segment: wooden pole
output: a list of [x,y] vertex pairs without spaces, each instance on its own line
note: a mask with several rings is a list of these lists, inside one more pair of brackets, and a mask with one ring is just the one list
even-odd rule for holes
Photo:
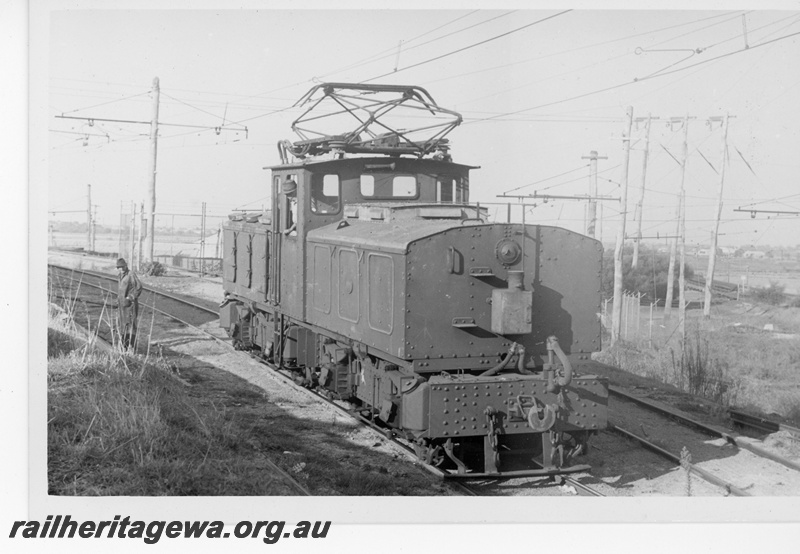
[[205,245],[206,223],[206,202],[202,202],[201,236],[200,255],[200,277],[202,278],[204,275],[204,267]]
[[638,264],[639,250],[639,244],[641,240],[642,217],[643,203],[645,192],[646,172],[649,153],[650,132],[652,116],[650,112],[645,120],[645,141],[641,182],[638,201],[635,208],[634,217],[637,227],[633,248],[632,268],[636,268]]
[[[151,254],[148,260],[143,259],[143,238],[144,227],[146,223],[149,225],[148,221],[144,219],[145,214],[144,211],[144,205],[143,201],[140,205],[140,220],[138,230],[138,256],[135,265],[131,265],[141,272],[143,261],[152,261],[153,259],[151,249]],[[152,242],[150,248],[152,249]],[[147,236],[150,236],[149,232]]]
[[96,224],[97,216],[96,218],[97,205],[93,205],[92,209],[91,230],[91,251],[94,252],[96,251]]
[[590,199],[587,206],[585,226],[585,234],[596,239],[596,232],[595,234],[596,225],[597,203],[596,199],[598,195],[597,176],[597,159],[607,159],[607,156],[598,156],[598,152],[593,150],[588,156],[582,156],[582,159],[590,159]]
[[621,323],[623,272],[623,253],[627,207],[628,179],[628,169],[630,153],[630,139],[633,116],[633,107],[628,107],[626,111],[626,124],[622,139],[623,143],[623,159],[621,180],[622,190],[620,202],[620,211],[621,219],[618,226],[614,260],[614,299],[612,321],[612,336],[611,341],[612,347],[619,340]]
[[145,236],[145,244],[144,261],[152,262],[154,258],[154,240],[156,197],[157,150],[158,124],[160,89],[159,78],[155,77],[153,81],[153,86],[152,90],[153,96],[152,111],[150,127],[150,166],[148,174],[148,194],[146,195],[147,223],[147,230]]
[[722,144],[721,167],[719,173],[718,198],[717,211],[713,228],[712,229],[711,248],[709,254],[708,268],[706,276],[704,306],[704,318],[710,318],[711,291],[714,275],[718,242],[718,235],[723,203],[723,195],[725,172],[727,161],[727,138],[729,119],[729,114],[726,114],[723,119],[723,133]]
[[86,249],[87,253],[92,251],[92,214],[91,191],[91,185],[87,183],[87,226]]
[[[676,214],[676,231],[675,236],[670,245],[670,258],[667,276],[667,284],[666,299],[664,311],[664,320],[667,321],[671,318],[671,313],[674,296],[674,280],[676,256],[680,242],[684,241],[684,237],[682,233],[682,220],[685,208],[684,201],[684,195],[686,168],[688,153],[688,127],[689,117],[688,114],[683,118],[683,128],[684,134],[683,139],[682,150],[680,188]],[[681,265],[679,272],[683,271],[684,255],[685,254],[681,253]]]
[[135,240],[136,218],[136,206],[135,202],[131,202],[131,218],[130,222],[129,243],[130,243],[129,258],[128,262],[131,264],[131,267],[136,267],[134,266]]

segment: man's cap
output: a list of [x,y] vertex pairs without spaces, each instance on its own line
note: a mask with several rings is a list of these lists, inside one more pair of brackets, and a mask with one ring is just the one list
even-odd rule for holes
[[126,268],[127,266],[126,260],[123,258],[119,258],[116,263],[116,267],[119,268]]
[[287,178],[282,184],[282,191],[284,195],[291,195],[296,194],[297,190],[297,184],[291,177],[287,177]]

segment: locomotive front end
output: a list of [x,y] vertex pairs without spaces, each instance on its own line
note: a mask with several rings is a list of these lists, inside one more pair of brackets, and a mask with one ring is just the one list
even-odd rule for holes
[[600,349],[600,290],[602,247],[598,241],[564,229],[549,226],[466,223],[420,239],[409,245],[406,268],[406,317],[403,355],[411,360],[416,374],[426,377],[401,395],[402,428],[416,431],[416,441],[424,455],[432,459],[448,459],[458,470],[455,475],[467,475],[467,469],[481,465],[485,474],[512,473],[526,463],[514,460],[515,453],[535,451],[541,469],[519,469],[527,474],[553,474],[587,470],[586,466],[570,464],[575,456],[587,451],[589,436],[607,426],[608,381],[591,373],[591,353]]

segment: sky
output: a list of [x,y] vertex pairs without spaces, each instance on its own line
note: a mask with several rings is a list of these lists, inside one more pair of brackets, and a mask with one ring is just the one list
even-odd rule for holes
[[[450,134],[454,161],[480,166],[471,177],[471,199],[482,202],[504,202],[499,193],[580,196],[590,193],[588,155],[593,149],[606,158],[598,161],[599,194],[612,198],[602,202],[602,240],[613,243],[619,225],[622,189],[626,108],[632,107],[634,120],[628,170],[628,235],[634,233],[633,212],[641,193],[646,140],[644,119],[652,115],[641,224],[643,237],[675,235],[683,125],[670,119],[689,116],[686,180],[688,244],[708,244],[716,211],[723,147],[722,122],[708,120],[730,114],[719,245],[797,246],[798,217],[733,211],[739,209],[800,211],[797,175],[800,147],[800,12],[796,3],[782,3],[794,9],[651,10],[521,9],[512,5],[489,10],[478,6],[455,10],[283,9],[56,9],[34,18],[32,82],[41,99],[32,128],[45,142],[47,210],[62,212],[86,209],[87,184],[91,184],[99,224],[117,225],[121,203],[141,202],[146,195],[153,78],[160,80],[157,213],[198,213],[204,201],[210,214],[223,215],[238,207],[260,208],[268,199],[266,166],[278,164],[277,141],[294,138],[290,124],[301,112],[292,105],[316,83],[328,81],[419,85],[427,89],[440,106],[461,112],[465,122]],[[585,201],[532,199],[526,221],[584,230]],[[73,117],[140,121],[144,123],[93,122]],[[83,214],[58,213],[56,219],[82,221]]]

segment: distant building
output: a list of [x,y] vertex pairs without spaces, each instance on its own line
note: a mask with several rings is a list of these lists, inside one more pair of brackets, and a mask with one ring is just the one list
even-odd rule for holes
[[749,250],[744,252],[742,257],[745,258],[757,259],[761,259],[766,257],[766,253],[762,251],[753,250]]

